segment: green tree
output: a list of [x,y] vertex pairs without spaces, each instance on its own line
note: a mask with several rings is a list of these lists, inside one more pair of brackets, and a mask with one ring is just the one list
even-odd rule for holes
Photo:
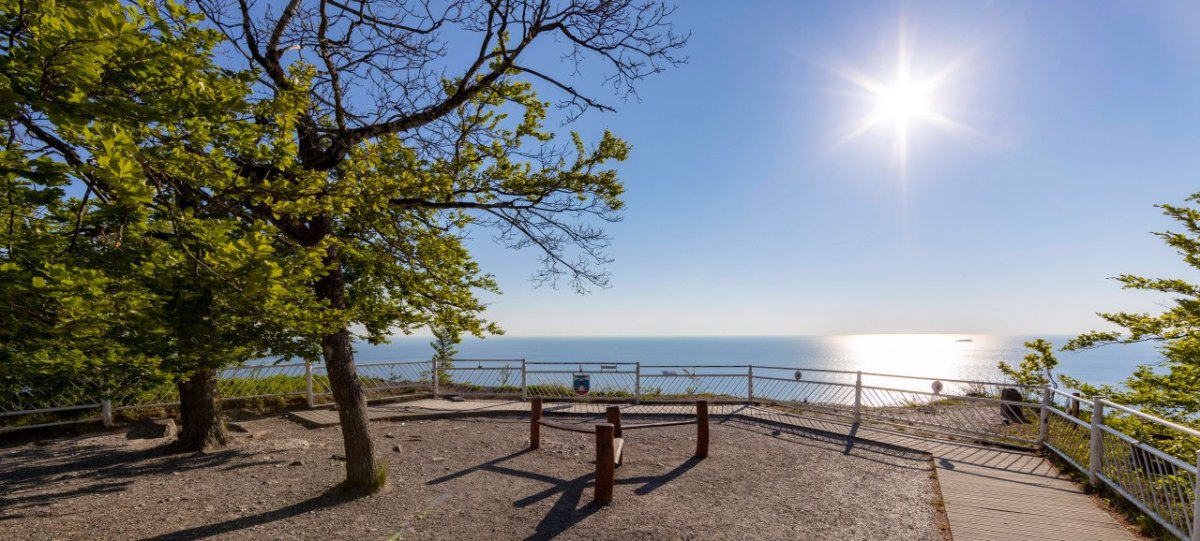
[[175,3],[98,0],[29,3],[11,0],[0,2],[0,30],[6,37],[0,62],[0,88],[5,116],[4,195],[7,223],[0,263],[4,278],[0,296],[12,309],[0,351],[10,379],[56,380],[76,389],[82,381],[93,399],[134,395],[143,387],[178,380],[183,424],[179,445],[186,449],[200,449],[226,442],[216,389],[216,369],[270,352],[298,352],[294,330],[283,324],[302,304],[320,261],[299,250],[284,250],[263,227],[247,223],[195,196],[196,172],[215,173],[214,161],[183,150],[202,134],[244,112],[249,76],[219,69],[211,63],[211,52],[221,35],[195,26],[199,19]]
[[[1119,312],[1098,314],[1103,319],[1125,331],[1092,331],[1070,340],[1063,350],[1081,350],[1109,344],[1149,342],[1157,343],[1163,358],[1157,363],[1140,365],[1124,383],[1124,388],[1120,389],[1109,386],[1095,386],[1070,378],[1062,378],[1065,384],[1093,396],[1107,396],[1116,401],[1135,406],[1182,424],[1195,426],[1195,420],[1200,411],[1200,287],[1183,279],[1165,278],[1149,278],[1126,274],[1117,277],[1125,289],[1163,293],[1172,296],[1171,305],[1159,314]],[[1179,253],[1189,266],[1200,269],[1200,210],[1188,205],[1158,205],[1166,215],[1182,227],[1182,231],[1168,231],[1155,234]],[[1155,445],[1188,459],[1193,459],[1200,442],[1173,434],[1160,434],[1155,426],[1132,419],[1125,419],[1126,429],[1141,441],[1154,441]],[[1200,203],[1200,192],[1187,198],[1188,203]]]
[[[439,369],[448,369],[453,367],[453,359],[458,353],[456,347],[461,341],[461,337],[458,332],[448,326],[435,324],[430,327],[435,339],[429,343],[434,351],[432,360]],[[451,374],[440,370],[437,376],[439,384],[448,384],[452,382]]]
[[[637,81],[679,61],[671,55],[686,41],[669,30],[671,9],[657,2],[452,1],[416,9],[402,2],[375,3],[292,0],[278,10],[253,2],[197,2],[210,23],[230,39],[229,55],[260,75],[249,100],[254,114],[243,122],[224,125],[209,142],[187,144],[189,152],[222,159],[214,174],[180,182],[180,192],[187,188],[248,223],[270,225],[273,239],[322,254],[323,272],[311,285],[322,306],[307,317],[299,313],[293,327],[316,331],[339,412],[346,454],[347,488],[373,491],[385,482],[385,473],[376,461],[368,431],[365,400],[355,371],[351,328],[364,328],[361,338],[373,343],[437,322],[480,336],[499,329],[483,319],[477,290],[496,290],[496,284],[471,258],[461,239],[470,226],[490,226],[509,247],[539,249],[544,266],[537,279],[551,283],[565,276],[577,290],[606,282],[606,235],[587,219],[616,220],[622,186],[609,164],[627,157],[628,145],[606,132],[591,148],[574,132],[568,145],[556,145],[545,128],[548,104],[536,98],[531,80],[563,93],[567,120],[590,109],[612,110],[568,84],[570,75],[533,67],[533,44],[566,44],[565,57],[578,63],[592,57],[610,66],[608,82],[628,95]],[[449,54],[449,35],[464,46],[460,54]]]
[[1016,367],[1004,361],[998,362],[998,368],[1002,374],[1008,377],[1019,385],[1036,386],[1050,385],[1057,388],[1058,383],[1053,372],[1060,362],[1054,354],[1054,345],[1045,339],[1038,338],[1024,343],[1025,347],[1031,350]]

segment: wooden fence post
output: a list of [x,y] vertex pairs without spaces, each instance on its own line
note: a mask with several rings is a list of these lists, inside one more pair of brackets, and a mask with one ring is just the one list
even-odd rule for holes
[[1044,446],[1048,440],[1049,432],[1050,410],[1053,398],[1053,392],[1050,385],[1043,386],[1043,393],[1040,410],[1040,419],[1038,443]]
[[615,481],[615,463],[614,426],[609,423],[601,423],[596,425],[596,467],[594,497],[595,502],[602,505],[610,503],[612,499]]
[[542,417],[542,397],[535,397],[531,400],[530,423],[530,449],[537,449],[540,445],[540,421]]
[[709,450],[709,423],[708,400],[702,400],[696,402],[697,422],[697,443],[695,456],[701,458],[707,458]]
[[[607,423],[614,425],[614,438],[623,438],[621,420],[621,416],[620,407],[616,405],[611,405],[606,408]],[[624,452],[620,456],[616,457],[618,467],[623,461]]]
[[1080,410],[1081,392],[1072,393],[1073,398],[1070,405],[1069,413],[1073,418],[1080,419]]
[[437,398],[439,394],[439,384],[438,361],[435,359],[431,360],[432,370],[432,389],[433,397]]
[[1104,458],[1103,436],[1104,414],[1103,397],[1094,397],[1091,421],[1090,444],[1090,450],[1088,464],[1088,471],[1089,483],[1097,487],[1101,485],[1099,476],[1103,468]]

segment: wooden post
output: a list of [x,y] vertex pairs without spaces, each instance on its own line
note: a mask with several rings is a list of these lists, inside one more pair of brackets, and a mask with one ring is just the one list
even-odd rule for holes
[[708,457],[709,441],[709,426],[708,401],[701,400],[696,402],[697,424],[697,444],[695,457],[704,458]]
[[1090,450],[1088,464],[1089,483],[1094,486],[1100,486],[1099,475],[1103,468],[1104,458],[1103,435],[1102,427],[1104,423],[1104,407],[1102,397],[1094,397],[1091,422],[1090,443]]
[[1043,386],[1043,393],[1040,412],[1039,436],[1038,441],[1043,447],[1048,440],[1049,432],[1050,410],[1052,404],[1053,396],[1053,392],[1050,385]]
[[[612,405],[606,408],[606,412],[607,422],[613,425],[614,429],[614,438],[623,438],[622,430],[620,406]],[[623,464],[623,460],[624,452],[620,456],[616,457],[618,466]]]
[[602,505],[610,503],[612,499],[615,481],[615,466],[614,427],[611,423],[601,423],[596,425],[596,467],[594,497],[594,502]]
[[540,445],[540,421],[542,417],[542,397],[534,397],[531,401],[530,424],[530,449],[537,449]]
[[621,416],[620,407],[616,405],[611,405],[606,408],[606,412],[607,422],[614,425],[614,437],[619,438],[623,437],[621,425]]
[[1081,392],[1076,392],[1071,395],[1075,398],[1071,400],[1069,410],[1069,414],[1076,419],[1080,419],[1080,404]]

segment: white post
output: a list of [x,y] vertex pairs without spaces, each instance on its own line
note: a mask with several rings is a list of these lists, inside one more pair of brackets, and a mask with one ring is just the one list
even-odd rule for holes
[[1047,442],[1049,433],[1050,409],[1052,405],[1053,393],[1050,385],[1043,386],[1043,393],[1040,411],[1040,418],[1038,442],[1044,447]]
[[856,375],[855,392],[854,402],[853,419],[853,424],[859,424],[861,420],[861,408],[862,386],[862,372],[858,371]]
[[528,398],[527,375],[527,366],[526,359],[522,359],[521,370],[521,377],[522,399],[524,400]]
[[101,410],[103,427],[114,427],[113,410],[111,401],[106,399],[101,401]]
[[748,365],[748,369],[747,396],[747,404],[753,405],[754,395],[753,378],[753,365]]
[[1102,470],[1104,461],[1103,432],[1101,428],[1104,423],[1104,406],[1102,397],[1094,397],[1091,421],[1090,444],[1090,450],[1088,466],[1089,483],[1096,487],[1100,485],[1099,475]]
[[313,373],[311,361],[306,361],[305,364],[306,392],[306,398],[307,404],[310,409],[315,406],[315,399],[313,385]]
[[635,365],[635,389],[634,404],[640,404],[641,394],[641,379],[640,360]]
[[439,392],[439,382],[438,363],[436,358],[431,360],[432,370],[432,387],[433,397],[437,399]]
[[1192,522],[1191,541],[1200,541],[1200,451],[1197,452],[1197,480],[1193,482],[1194,490],[1194,508],[1192,516]]

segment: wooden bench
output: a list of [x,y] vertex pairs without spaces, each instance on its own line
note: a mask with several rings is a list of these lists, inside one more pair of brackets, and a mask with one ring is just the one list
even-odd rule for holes
[[606,422],[584,427],[577,425],[554,422],[543,418],[543,400],[540,396],[531,399],[530,428],[530,449],[536,449],[540,447],[541,426],[549,428],[579,433],[594,433],[596,437],[596,465],[594,501],[600,504],[611,503],[615,482],[615,468],[623,463],[624,430],[631,430],[696,424],[697,428],[697,443],[695,457],[704,458],[708,456],[709,438],[708,401],[696,401],[696,418],[688,420],[656,422],[626,425],[622,425],[620,407],[615,405],[606,407]]

